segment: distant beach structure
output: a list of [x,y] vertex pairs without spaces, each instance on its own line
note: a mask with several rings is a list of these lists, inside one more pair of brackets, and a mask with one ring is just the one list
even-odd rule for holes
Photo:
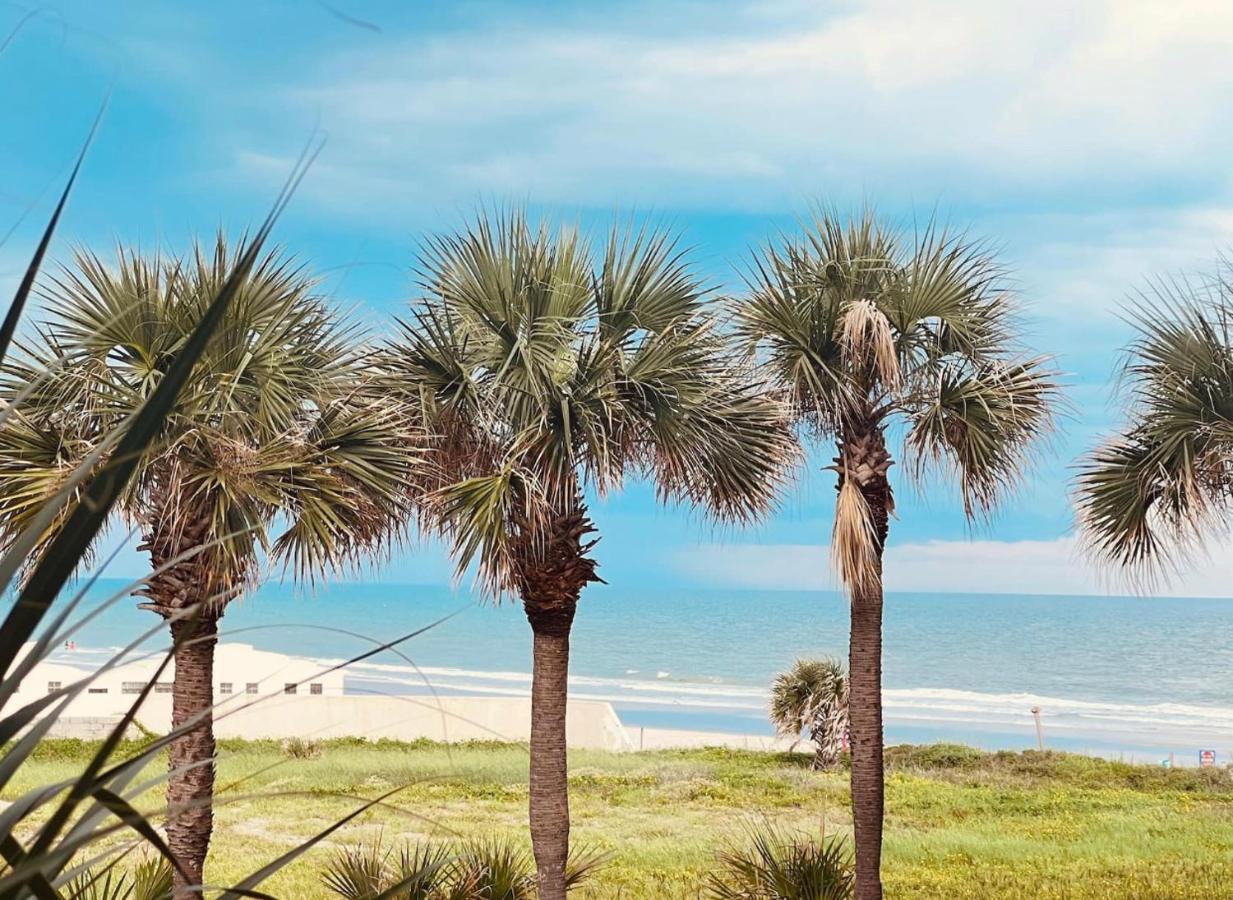
[[[214,671],[214,692],[221,704],[230,697],[243,696],[253,699],[262,695],[305,695],[309,697],[340,696],[345,692],[343,671],[322,672],[323,666],[312,660],[259,649],[244,643],[219,644]],[[162,653],[153,653],[115,667],[99,675],[84,692],[72,701],[61,718],[69,724],[75,719],[111,719],[122,716],[147,683],[153,679],[162,660]],[[69,661],[59,656],[35,665],[17,689],[22,693],[51,693],[68,686],[93,669],[86,655]],[[145,727],[163,730],[169,727],[171,685],[174,674],[174,662],[160,675],[138,718]],[[79,652],[74,642],[64,648],[77,656]],[[23,658],[33,645],[27,644],[20,653]]]

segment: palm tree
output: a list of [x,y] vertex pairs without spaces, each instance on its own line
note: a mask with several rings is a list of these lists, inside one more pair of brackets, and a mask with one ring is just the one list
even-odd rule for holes
[[1233,314],[1233,285],[1225,276],[1208,282],[1157,281],[1130,313],[1137,334],[1128,351],[1122,375],[1129,396],[1128,423],[1117,435],[1090,454],[1083,462],[1078,477],[1077,513],[1085,540],[1098,557],[1122,566],[1133,577],[1145,582],[1179,568],[1211,535],[1223,532],[1233,495]]
[[573,229],[554,232],[517,211],[480,219],[459,234],[437,238],[428,245],[421,268],[422,297],[390,354],[389,369],[411,399],[435,449],[438,484],[423,514],[450,540],[460,572],[476,562],[481,586],[489,596],[517,595],[534,633],[529,820],[542,899],[562,899],[569,833],[565,731],[570,631],[581,591],[598,577],[586,490],[604,495],[620,488],[626,476],[653,478],[662,499],[700,505],[722,519],[741,521],[761,515],[770,506],[784,462],[794,447],[783,413],[736,367],[704,306],[704,291],[667,235],[651,229],[612,232],[596,262],[585,241]]
[[749,295],[733,306],[738,334],[762,359],[767,380],[783,392],[803,433],[818,441],[836,441],[837,496],[831,552],[850,597],[851,622],[849,654],[853,800],[858,900],[881,898],[880,865],[884,790],[881,687],[882,557],[894,508],[887,434],[892,426],[902,427],[910,475],[917,479],[934,464],[954,472],[969,518],[988,511],[1021,471],[1032,440],[1047,426],[1056,383],[1044,360],[1018,354],[1011,296],[1002,287],[999,268],[983,246],[931,225],[912,237],[895,232],[868,210],[846,222],[830,211],[820,211],[800,238],[787,237],[761,251],[748,277]]
[[798,659],[788,671],[777,676],[771,690],[770,709],[771,722],[780,734],[798,739],[806,730],[816,747],[812,768],[821,771],[834,767],[847,740],[848,724],[848,681],[846,669],[840,660],[828,657],[814,660]]
[[[252,584],[264,555],[307,577],[380,549],[405,517],[405,487],[413,462],[411,431],[395,405],[371,391],[355,335],[314,292],[314,281],[291,261],[271,251],[260,257],[245,279],[168,417],[160,439],[142,461],[120,503],[125,519],[140,533],[152,564],[141,605],[166,619],[175,645],[172,727],[187,729],[171,746],[167,838],[184,872],[176,874],[176,897],[196,896],[211,835],[215,744],[213,734],[213,653],[226,604]],[[244,241],[232,252],[220,234],[214,248],[198,246],[188,259],[150,259],[120,249],[114,268],[85,251],[44,290],[48,319],[0,373],[0,398],[11,403],[26,384],[38,387],[13,407],[0,430],[0,537],[10,542],[34,519],[43,503],[102,438],[124,422],[156,387],[166,366],[246,250]],[[53,537],[63,517],[44,534],[44,543]],[[286,528],[272,537],[277,522]]]

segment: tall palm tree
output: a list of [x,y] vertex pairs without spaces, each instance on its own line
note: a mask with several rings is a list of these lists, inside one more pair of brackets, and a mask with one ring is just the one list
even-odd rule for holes
[[1128,349],[1122,374],[1128,397],[1128,422],[1120,432],[1085,458],[1078,475],[1078,513],[1084,539],[1098,556],[1121,566],[1136,579],[1150,581],[1180,567],[1203,543],[1226,528],[1233,495],[1233,286],[1226,275],[1207,282],[1159,281],[1152,284],[1146,297],[1130,311],[1137,335]]
[[881,678],[883,598],[882,559],[894,506],[887,441],[889,428],[902,427],[910,475],[917,480],[934,464],[955,474],[968,516],[986,513],[1021,471],[1032,440],[1047,426],[1056,383],[1044,360],[1019,355],[1011,297],[1002,287],[999,267],[984,247],[931,225],[913,236],[897,233],[868,210],[846,221],[828,210],[819,212],[801,237],[787,237],[761,251],[749,275],[749,294],[733,307],[738,335],[761,357],[767,379],[783,392],[803,433],[817,441],[836,441],[837,496],[831,552],[850,597],[850,720],[852,751],[851,789],[854,815],[858,900],[881,898],[880,865],[884,792]]
[[[168,621],[175,648],[171,725],[188,729],[171,747],[167,839],[184,872],[176,875],[176,897],[196,896],[211,835],[215,744],[213,734],[213,657],[220,619],[228,603],[252,584],[264,555],[307,577],[380,549],[403,520],[406,482],[414,463],[412,432],[397,407],[371,390],[354,332],[314,292],[314,281],[290,259],[266,252],[247,275],[168,417],[161,438],[142,461],[120,503],[125,519],[140,532],[154,570],[143,587],[144,606]],[[42,503],[101,440],[140,406],[245,251],[245,243],[230,251],[221,234],[213,248],[198,246],[187,259],[150,259],[121,249],[113,268],[85,251],[44,290],[48,319],[0,372],[0,399],[11,403],[27,384],[38,387],[14,406],[0,430],[0,538],[10,542],[35,518]],[[50,542],[63,518],[43,535]]]
[[586,491],[603,495],[620,488],[626,476],[653,478],[662,499],[700,505],[722,519],[745,521],[768,510],[793,441],[781,407],[767,398],[734,363],[705,308],[703,289],[667,235],[651,230],[614,231],[597,255],[573,229],[552,230],[517,212],[481,218],[460,233],[432,240],[420,267],[423,295],[390,354],[388,368],[410,397],[436,451],[438,488],[431,493],[425,514],[451,542],[461,572],[476,562],[481,585],[491,597],[511,593],[520,599],[533,633],[530,825],[542,899],[562,899],[569,832],[565,731],[570,630],[582,590],[598,577]]
[[848,681],[846,668],[840,660],[827,657],[820,659],[798,659],[789,670],[777,676],[772,686],[770,700],[770,716],[772,724],[781,735],[799,739],[804,730],[816,746],[811,768],[821,771],[835,767],[847,739],[848,729]]

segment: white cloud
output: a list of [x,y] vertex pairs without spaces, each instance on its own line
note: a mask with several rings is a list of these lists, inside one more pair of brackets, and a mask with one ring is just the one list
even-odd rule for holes
[[[870,184],[985,203],[996,193],[1035,197],[1115,188],[1152,177],[1227,184],[1225,165],[1233,135],[1227,116],[1227,46],[1217,38],[1233,29],[1233,5],[1209,0],[1088,0],[1065,4],[980,3],[975,0],[865,0],[837,14],[788,3],[757,20],[745,7],[745,33],[704,21],[696,29],[663,34],[650,7],[636,30],[595,17],[594,24],[558,28],[540,23],[406,39],[347,53],[321,65],[316,83],[274,98],[301,118],[318,113],[332,141],[306,192],[353,211],[496,194],[600,205],[614,201],[761,210],[782,208],[784,199],[837,187],[858,194]],[[266,146],[240,158],[257,172]]]
[[[994,593],[1085,595],[1131,593],[1131,586],[1093,567],[1081,557],[1073,537],[1046,541],[934,541],[893,545],[886,552],[884,569],[887,591],[911,592]],[[674,563],[685,576],[707,585],[770,590],[834,590],[838,585],[824,545],[697,545],[677,551]],[[1233,546],[1222,546],[1183,575],[1150,592],[1157,596],[1233,597]]]

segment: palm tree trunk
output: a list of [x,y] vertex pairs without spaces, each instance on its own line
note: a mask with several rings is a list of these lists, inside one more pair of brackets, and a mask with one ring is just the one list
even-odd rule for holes
[[216,747],[213,726],[213,665],[217,634],[218,615],[205,611],[198,616],[173,621],[171,627],[175,648],[175,670],[172,694],[172,730],[188,726],[188,730],[172,742],[170,749],[167,832],[168,844],[183,871],[175,873],[174,896],[177,900],[200,897],[200,886],[204,883],[203,870],[212,832],[212,806]]
[[856,865],[855,900],[882,900],[880,874],[884,804],[884,778],[881,682],[882,614],[883,612],[881,584],[852,596],[849,667],[850,671],[851,792],[855,837]]
[[532,621],[534,634],[530,758],[530,792],[529,807],[530,827],[541,900],[565,900],[565,866],[569,851],[570,820],[569,815],[566,734],[567,692],[571,611],[569,615],[554,617],[556,621],[544,621],[544,616]]
[[837,763],[838,754],[836,749],[824,731],[819,730],[810,735],[815,744],[815,752],[810,768],[815,771],[827,771]]
[[829,768],[832,763],[824,747],[820,745],[816,745],[815,752],[811,765],[812,771],[824,771]]
[[868,579],[851,590],[849,669],[849,725],[851,740],[851,784],[856,860],[855,900],[881,900],[883,893],[880,877],[884,808],[884,776],[882,686],[883,555],[893,501],[887,473],[892,463],[881,428],[876,423],[850,429],[840,443],[841,473],[855,479],[868,506],[873,531],[875,568]]
[[579,496],[573,510],[553,522],[543,542],[530,541],[519,575],[525,611],[533,632],[533,667],[530,754],[529,807],[530,830],[537,871],[539,900],[566,900],[565,869],[569,853],[569,818],[566,731],[569,648],[569,638],[579,596],[588,582],[601,580],[595,575],[596,562],[585,555],[595,543],[582,540],[594,531]]

